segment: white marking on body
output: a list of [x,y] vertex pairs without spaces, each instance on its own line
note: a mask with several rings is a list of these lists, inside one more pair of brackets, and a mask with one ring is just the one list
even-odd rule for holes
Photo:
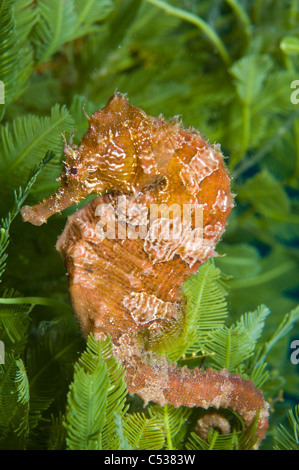
[[220,222],[218,222],[214,225],[207,225],[204,229],[204,237],[210,240],[215,244],[222,234],[224,232],[225,228]]
[[198,149],[196,153],[193,157],[188,165],[184,165],[184,168],[180,172],[180,176],[183,182],[183,183],[191,194],[195,194],[200,190],[199,186],[202,181],[211,174],[218,169],[219,165],[219,161],[216,157],[214,152],[212,148],[206,146]]
[[231,203],[230,199],[227,194],[223,189],[219,189],[217,195],[215,203],[213,205],[213,209],[215,210],[219,209],[222,212],[227,212],[225,211],[229,208],[227,207],[231,207]]
[[85,247],[83,243],[79,244],[77,244],[71,256],[75,258],[81,258],[85,257],[86,253],[86,251]]
[[[177,217],[171,220],[161,217],[153,221],[150,226],[147,236],[144,242],[144,249],[152,258],[154,262],[165,262],[174,258],[178,254],[191,268],[197,261],[203,261],[215,255],[214,249],[215,239],[220,232],[221,225],[214,228],[209,237],[205,237],[205,233],[202,227],[202,216],[200,222],[193,229],[191,225],[191,219],[182,219]],[[203,207],[200,207],[202,213]]]
[[123,299],[122,303],[130,312],[134,320],[138,324],[145,324],[150,322],[154,320],[174,317],[177,313],[177,309],[176,305],[170,302],[165,302],[153,295],[148,294],[145,292],[133,292],[128,296]]

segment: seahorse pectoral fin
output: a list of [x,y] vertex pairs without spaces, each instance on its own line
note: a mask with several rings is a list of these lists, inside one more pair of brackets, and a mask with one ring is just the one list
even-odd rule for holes
[[46,222],[49,217],[56,213],[60,212],[75,203],[80,201],[71,196],[73,195],[62,188],[59,188],[55,193],[44,199],[39,203],[33,206],[23,206],[21,209],[21,213],[23,221],[32,223],[34,225],[39,226]]

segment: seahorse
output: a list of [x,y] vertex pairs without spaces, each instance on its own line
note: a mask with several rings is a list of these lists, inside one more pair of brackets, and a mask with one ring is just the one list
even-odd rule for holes
[[143,110],[130,104],[126,96],[118,92],[113,94],[104,108],[87,117],[89,126],[78,147],[64,138],[65,165],[60,178],[61,185],[57,192],[32,207],[24,206],[21,211],[23,220],[39,226],[52,215],[93,194],[99,195],[69,217],[56,246],[63,259],[68,277],[70,298],[78,322],[85,339],[91,332],[98,341],[110,334],[113,344],[113,352],[125,369],[125,378],[129,393],[139,395],[146,404],[150,401],[163,405],[209,408],[229,408],[237,412],[248,427],[259,412],[259,419],[256,433],[257,445],[264,438],[268,424],[268,404],[253,383],[236,374],[223,370],[181,367],[150,348],[158,334],[166,327],[179,335],[185,318],[186,306],[182,288],[184,281],[211,257],[216,256],[215,247],[225,229],[227,218],[234,204],[230,188],[230,179],[219,145],[212,145],[195,129],[185,127],[178,118],[167,119],[147,115]]

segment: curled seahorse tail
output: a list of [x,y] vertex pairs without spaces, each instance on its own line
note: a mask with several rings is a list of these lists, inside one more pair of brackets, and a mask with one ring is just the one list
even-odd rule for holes
[[210,368],[206,370],[196,368],[191,370],[185,366],[181,369],[174,363],[170,363],[164,358],[150,355],[147,361],[143,358],[125,363],[127,385],[130,394],[137,394],[147,403],[152,400],[161,406],[169,404],[175,407],[179,406],[224,409],[230,409],[236,412],[243,420],[247,429],[259,412],[259,418],[256,433],[257,444],[265,437],[268,424],[268,403],[264,400],[262,392],[254,386],[253,382],[245,379],[238,374],[233,374],[224,369],[217,371]]

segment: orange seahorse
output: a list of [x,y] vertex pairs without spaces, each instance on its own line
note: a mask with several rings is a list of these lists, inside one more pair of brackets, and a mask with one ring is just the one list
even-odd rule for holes
[[98,341],[110,334],[114,347],[114,353],[126,370],[125,377],[129,393],[139,395],[145,402],[154,401],[162,406],[167,403],[176,407],[229,408],[237,412],[248,427],[259,410],[259,420],[256,435],[258,443],[264,438],[268,424],[268,406],[261,392],[249,381],[224,369],[220,371],[182,368],[150,350],[151,339],[166,325],[173,324],[178,334],[184,318],[185,304],[182,289],[183,282],[200,267],[202,263],[215,254],[214,247],[224,231],[227,218],[233,206],[233,198],[230,192],[230,181],[219,146],[212,146],[195,129],[185,129],[178,119],[168,120],[149,116],[140,109],[131,105],[123,94],[115,93],[104,108],[88,117],[89,127],[78,146],[65,142],[65,165],[60,179],[61,185],[57,192],[32,207],[24,206],[21,211],[23,219],[37,225],[44,223],[47,218],[93,193],[102,194],[69,217],[66,226],[57,243],[57,248],[63,258],[68,276],[70,297],[75,314],[85,338],[91,331]]

